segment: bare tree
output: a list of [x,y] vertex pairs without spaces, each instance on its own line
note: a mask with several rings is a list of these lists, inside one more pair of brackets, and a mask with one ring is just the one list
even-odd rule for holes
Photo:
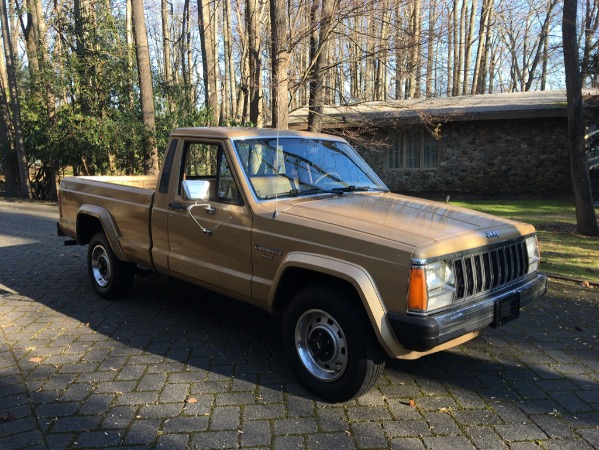
[[583,48],[582,71],[583,84],[587,84],[596,88],[599,84],[598,75],[599,77],[599,60],[598,56],[599,46],[599,39],[597,39],[597,33],[599,26],[599,1],[595,0],[586,0],[585,9],[585,15],[583,20],[584,26],[584,39]]
[[240,119],[236,112],[237,96],[237,86],[234,65],[233,47],[234,43],[232,30],[231,5],[231,0],[223,0],[223,39],[224,53],[225,75],[223,107],[224,112],[222,115],[225,120],[231,118],[237,123]]
[[249,120],[258,127],[262,127],[261,102],[261,94],[262,90],[261,73],[262,64],[260,55],[261,51],[259,23],[259,5],[257,0],[246,0],[246,15],[245,17],[246,25],[248,60],[248,81],[247,85],[249,104]]
[[310,80],[310,94],[308,118],[308,130],[320,132],[322,128],[322,117],[324,106],[324,84],[325,72],[327,65],[327,56],[329,39],[331,31],[332,20],[332,16],[335,9],[336,0],[312,0],[311,14],[312,32],[310,39],[310,59],[311,63]]
[[271,86],[272,106],[272,123],[275,128],[288,129],[288,76],[289,54],[289,46],[287,32],[289,27],[288,22],[288,17],[287,2],[284,0],[270,0],[271,44],[271,54],[272,76]]
[[588,236],[599,236],[599,228],[593,202],[588,166],[584,144],[584,120],[582,106],[582,95],[581,91],[582,83],[578,57],[579,51],[576,28],[577,0],[564,0],[562,31],[564,60],[568,105],[568,128],[569,136],[571,173],[576,206],[577,227],[579,233]]
[[7,79],[9,87],[10,104],[12,116],[13,144],[16,155],[19,179],[19,196],[26,198],[31,196],[30,190],[26,156],[22,131],[21,114],[21,108],[19,99],[12,40],[10,32],[7,9],[6,8],[6,0],[0,0],[0,18],[6,63]]
[[479,27],[477,51],[472,84],[472,94],[484,93],[487,70],[486,64],[488,56],[489,42],[491,38],[491,18],[493,14],[493,0],[483,0]]
[[[547,0],[545,4],[540,5],[532,4],[526,9],[507,8],[498,15],[503,23],[499,28],[503,31],[501,35],[511,56],[511,67],[512,85],[514,90],[527,91],[531,89],[534,82],[542,78],[538,73],[539,63],[542,67],[543,55],[555,10],[558,4],[558,0]],[[522,25],[516,27],[516,22]]]
[[144,13],[143,0],[132,0],[132,17],[134,37],[140,89],[140,97],[142,120],[147,134],[145,142],[144,164],[144,173],[148,175],[157,175],[159,170],[158,165],[158,153],[156,139],[156,130],[154,100],[151,74],[149,50]]
[[204,78],[204,84],[206,103],[211,119],[210,125],[217,125],[219,117],[218,80],[218,68],[216,50],[216,38],[215,34],[216,20],[216,9],[211,0],[198,0],[198,9],[202,55]]
[[422,21],[421,0],[415,0],[413,3],[413,7],[411,19],[411,31],[413,34],[413,39],[411,53],[411,60],[410,91],[409,89],[410,98],[420,98],[420,78],[421,56],[422,53],[421,48]]
[[167,87],[166,96],[166,101],[167,107],[170,111],[172,108],[172,101],[168,88],[173,85],[173,78],[171,64],[171,52],[172,48],[170,26],[170,14],[168,0],[161,0],[161,20],[163,44],[162,48],[163,52],[163,70],[164,82]]
[[[6,68],[6,63],[3,45],[0,45],[0,145],[7,150],[12,148],[12,123],[10,115],[9,99],[8,78]],[[18,191],[18,184],[17,177],[18,169],[16,169],[16,153],[13,151],[6,151],[3,158],[5,181],[5,190],[7,195],[11,197],[16,195]]]

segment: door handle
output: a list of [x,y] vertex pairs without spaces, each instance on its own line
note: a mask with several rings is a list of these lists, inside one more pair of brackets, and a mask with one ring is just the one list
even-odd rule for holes
[[172,202],[168,205],[171,209],[180,210],[187,210],[187,206],[177,202]]

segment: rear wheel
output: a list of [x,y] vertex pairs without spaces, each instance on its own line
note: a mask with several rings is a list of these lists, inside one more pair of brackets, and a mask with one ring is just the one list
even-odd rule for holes
[[340,290],[327,285],[310,286],[299,292],[293,299],[285,315],[283,326],[283,337],[285,349],[291,368],[300,381],[311,391],[326,400],[334,402],[345,401],[365,393],[375,384],[384,370],[385,357],[359,302],[354,301],[355,294],[345,289]]
[[88,246],[88,273],[92,284],[97,293],[101,296],[108,299],[112,299],[125,296],[129,293],[132,287],[135,275],[135,265],[131,263],[121,261],[117,258],[112,249],[105,234],[100,232],[95,234],[91,239]]

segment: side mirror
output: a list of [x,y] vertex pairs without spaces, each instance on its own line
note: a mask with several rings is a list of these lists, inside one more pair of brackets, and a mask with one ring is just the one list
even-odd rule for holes
[[208,199],[209,195],[210,182],[206,180],[184,180],[182,183],[182,196],[185,200],[189,200],[193,201],[202,200],[204,201]]

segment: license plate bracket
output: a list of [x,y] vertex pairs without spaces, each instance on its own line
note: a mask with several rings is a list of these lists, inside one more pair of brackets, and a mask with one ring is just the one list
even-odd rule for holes
[[520,307],[520,293],[515,294],[495,302],[494,307],[494,319],[491,325],[493,328],[497,328],[519,317]]

